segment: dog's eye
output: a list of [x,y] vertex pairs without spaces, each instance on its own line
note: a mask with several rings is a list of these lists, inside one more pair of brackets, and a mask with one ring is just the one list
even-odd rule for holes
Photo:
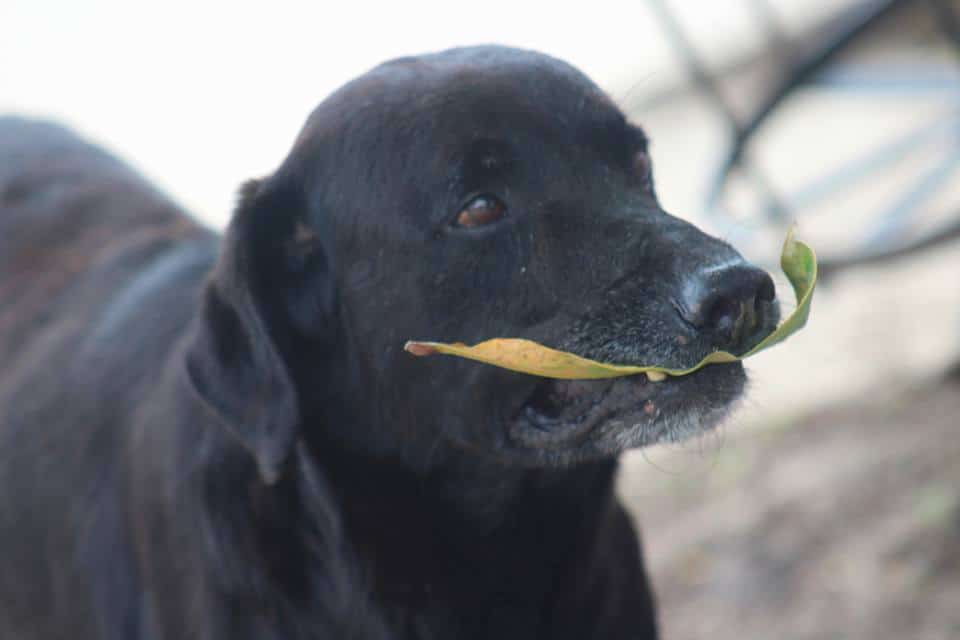
[[506,205],[495,197],[488,195],[482,195],[471,200],[458,214],[455,221],[455,226],[465,228],[474,228],[488,225],[496,222],[506,215]]

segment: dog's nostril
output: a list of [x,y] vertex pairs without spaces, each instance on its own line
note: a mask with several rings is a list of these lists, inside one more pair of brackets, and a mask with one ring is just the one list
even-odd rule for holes
[[749,313],[746,309],[747,303],[733,298],[719,297],[707,305],[703,326],[712,330],[728,333],[736,330],[743,322],[743,317]]
[[757,291],[756,299],[760,302],[772,302],[776,296],[775,286],[771,277],[767,274],[763,272],[763,277]]
[[761,270],[743,263],[726,267],[721,270],[709,270],[692,275],[684,285],[682,314],[687,322],[708,335],[711,341],[717,348],[730,349],[738,347],[762,325],[771,302],[775,299],[775,286],[770,276]]

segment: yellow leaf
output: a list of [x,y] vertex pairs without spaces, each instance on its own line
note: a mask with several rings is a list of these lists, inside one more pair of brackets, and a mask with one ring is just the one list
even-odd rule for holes
[[437,353],[457,356],[528,374],[561,379],[594,379],[618,377],[647,372],[656,372],[673,376],[682,376],[693,372],[709,364],[734,362],[746,358],[780,342],[801,329],[807,321],[817,276],[816,258],[812,249],[804,243],[795,240],[791,228],[785,240],[781,257],[781,265],[794,290],[797,300],[797,308],[785,321],[752,349],[740,357],[725,351],[716,351],[709,354],[693,367],[686,369],[671,369],[655,365],[622,365],[598,362],[567,352],[552,349],[530,340],[517,338],[494,338],[469,347],[462,343],[449,344],[436,342],[408,341],[404,349],[416,356],[425,356]]

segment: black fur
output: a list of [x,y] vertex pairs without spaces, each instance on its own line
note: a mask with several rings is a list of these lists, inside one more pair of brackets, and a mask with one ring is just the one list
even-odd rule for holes
[[[655,638],[657,623],[634,529],[612,490],[619,451],[715,426],[741,392],[745,376],[740,365],[718,366],[657,386],[642,377],[566,385],[452,358],[414,358],[401,350],[407,338],[473,342],[492,337],[523,337],[624,362],[691,363],[719,344],[716,332],[686,323],[675,307],[692,273],[740,258],[731,248],[661,211],[652,192],[644,137],[586,77],[560,61],[529,52],[483,46],[387,63],[341,89],[318,107],[278,171],[245,187],[223,239],[196,224],[122,164],[53,124],[0,119],[0,596],[0,637],[27,640],[77,638],[176,640]],[[468,200],[485,192],[506,203],[507,217],[488,227],[467,230],[452,224]],[[530,422],[532,410],[551,412],[549,425]],[[770,310],[757,335],[777,320]]]

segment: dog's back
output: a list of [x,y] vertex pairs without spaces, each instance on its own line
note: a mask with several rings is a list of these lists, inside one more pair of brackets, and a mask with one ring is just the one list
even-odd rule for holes
[[[132,557],[124,551],[125,496],[118,495],[116,476],[124,473],[118,449],[128,446],[129,415],[136,409],[134,401],[156,377],[197,306],[199,286],[216,253],[216,237],[184,216],[175,206],[121,162],[56,125],[13,118],[0,118],[0,505],[0,637],[33,638],[43,620],[51,620],[39,637],[97,637],[94,610],[123,609],[132,626],[138,614]],[[14,576],[33,576],[27,585]]]
[[[121,162],[57,125],[15,118],[0,118],[0,358],[4,363],[5,381],[22,358],[37,352],[38,342],[53,332],[69,333],[69,326],[84,321],[109,323],[109,317],[76,318],[78,296],[87,303],[83,306],[94,315],[137,269],[184,238],[200,235],[207,240],[204,252],[213,255],[212,238],[187,219],[174,205]],[[72,318],[58,317],[57,311],[69,298]]]

